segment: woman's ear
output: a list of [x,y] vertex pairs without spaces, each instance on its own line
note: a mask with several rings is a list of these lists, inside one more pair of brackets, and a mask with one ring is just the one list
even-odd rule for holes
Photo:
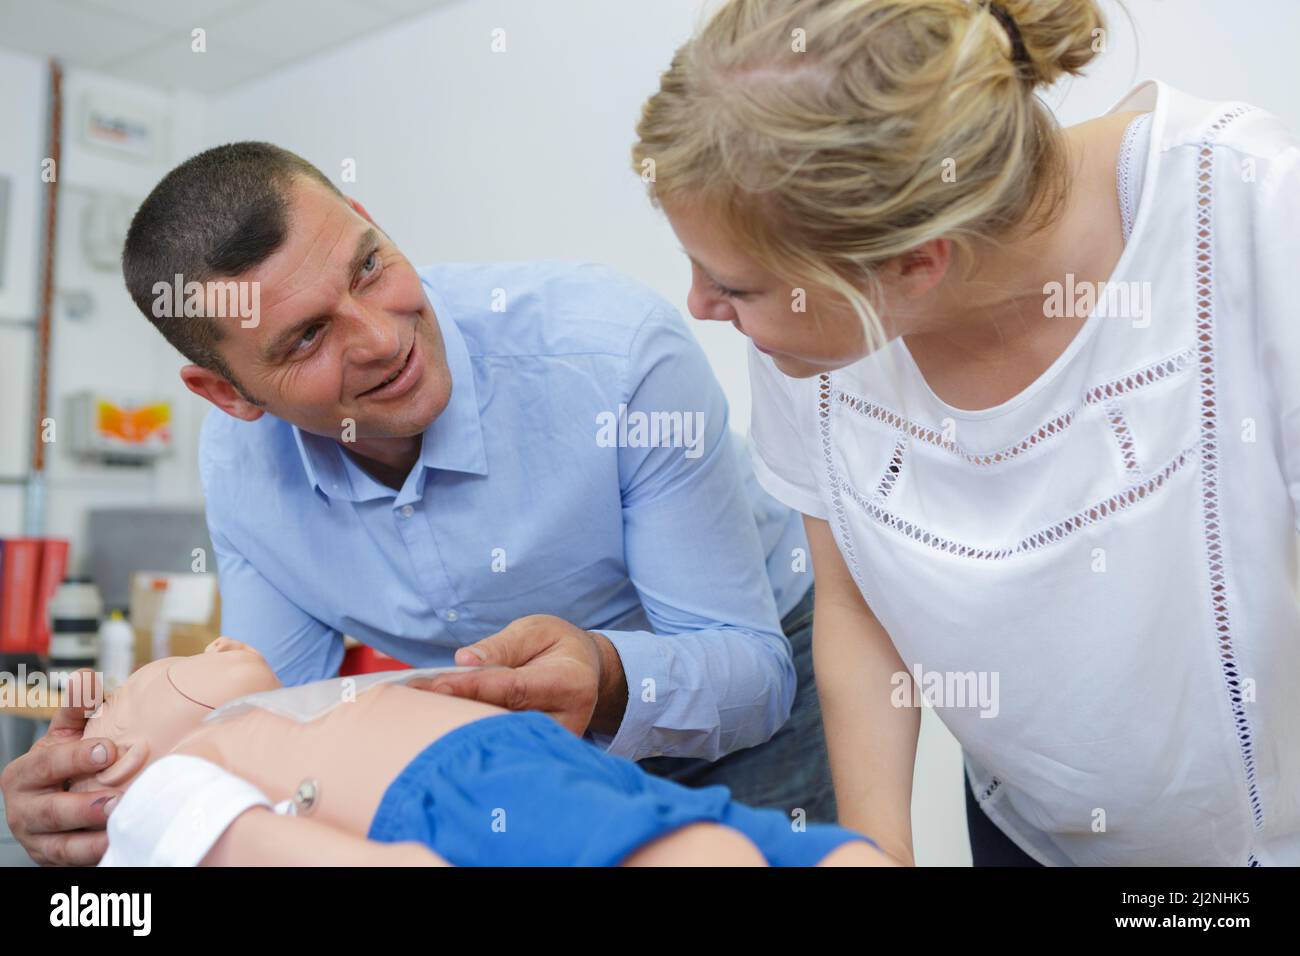
[[928,241],[917,247],[892,259],[885,265],[883,270],[902,295],[908,298],[917,298],[929,292],[941,282],[946,274],[953,258],[953,245],[950,239],[941,238]]

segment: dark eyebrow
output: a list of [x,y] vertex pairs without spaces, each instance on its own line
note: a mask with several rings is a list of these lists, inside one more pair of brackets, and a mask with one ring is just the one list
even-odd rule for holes
[[[308,328],[322,321],[324,317],[314,316],[302,320],[275,336],[273,340],[261,350],[263,360],[269,362],[274,360],[285,346]],[[370,227],[360,236],[357,246],[348,267],[348,277],[355,276],[365,261],[377,250],[379,243],[379,234],[375,228]]]
[[369,227],[361,236],[358,242],[357,247],[349,266],[348,275],[353,277],[369,257],[377,248],[379,244],[379,235],[375,228]]

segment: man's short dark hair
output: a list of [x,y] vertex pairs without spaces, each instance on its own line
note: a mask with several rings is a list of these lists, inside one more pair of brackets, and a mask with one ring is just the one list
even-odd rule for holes
[[177,274],[187,283],[234,277],[268,259],[284,242],[288,229],[289,188],[297,177],[317,181],[342,197],[336,186],[315,166],[288,150],[263,142],[240,142],[215,147],[186,160],[166,175],[137,209],[128,232],[122,258],[125,285],[137,306],[175,348],[195,364],[220,373],[243,392],[215,347],[221,336],[218,323],[211,317],[186,318],[180,308],[175,316],[155,316],[155,284],[162,282],[172,285]]

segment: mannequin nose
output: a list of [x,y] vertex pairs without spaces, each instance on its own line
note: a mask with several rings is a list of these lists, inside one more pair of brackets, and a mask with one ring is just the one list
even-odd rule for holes
[[248,647],[244,643],[227,636],[220,636],[209,644],[205,649],[205,653],[220,653],[228,651],[240,650]]

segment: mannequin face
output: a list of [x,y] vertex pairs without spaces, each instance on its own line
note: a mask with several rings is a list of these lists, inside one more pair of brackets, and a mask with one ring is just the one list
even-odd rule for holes
[[[97,776],[98,784],[123,788],[145,767],[170,751],[218,707],[236,698],[282,686],[265,660],[252,647],[224,636],[209,644],[202,654],[157,660],[138,669],[123,686],[110,694],[86,725],[84,737],[106,737],[113,740],[119,751],[118,761]],[[81,789],[92,789],[96,781],[91,780]]]

